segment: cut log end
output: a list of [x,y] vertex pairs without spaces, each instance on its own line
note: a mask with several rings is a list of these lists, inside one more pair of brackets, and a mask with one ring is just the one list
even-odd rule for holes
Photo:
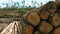
[[49,3],[49,7],[51,4],[51,8],[53,9],[48,10],[52,13],[53,13],[57,11],[57,6],[54,2],[50,4]]
[[40,13],[40,17],[43,19],[48,19],[48,18],[50,14],[51,13],[47,11],[43,11]]
[[55,30],[54,30],[53,34],[60,34],[60,27],[59,27]]
[[34,34],[42,34],[38,31],[35,31]]
[[40,22],[40,18],[38,14],[36,13],[38,12],[31,12],[28,16],[28,20],[31,24],[36,25],[38,25]]
[[52,20],[50,20],[53,25],[55,26],[59,26],[60,24],[60,15],[56,13],[51,19]]
[[24,15],[23,16],[24,21],[28,23],[29,24],[33,25],[34,26],[38,25],[40,22],[40,17],[37,12],[30,12]]
[[60,5],[60,0],[55,0],[55,2],[59,7]]
[[43,33],[48,33],[53,29],[52,25],[46,22],[47,21],[42,21],[40,27],[39,26],[39,31],[41,31]]
[[57,4],[56,6],[55,2],[49,1],[48,3],[41,7],[43,8],[40,9],[51,11],[49,12],[53,13],[57,11]]
[[23,28],[22,34],[33,34],[33,27],[29,25],[27,25],[24,27]]

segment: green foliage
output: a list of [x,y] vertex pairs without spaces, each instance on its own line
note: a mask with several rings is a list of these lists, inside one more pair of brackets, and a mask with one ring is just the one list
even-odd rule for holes
[[0,8],[0,10],[9,10],[7,11],[17,10],[18,12],[22,12],[27,10],[31,10],[37,7],[35,5],[36,3],[39,7],[41,5],[37,2],[32,0],[31,2],[33,5],[33,6],[32,8],[29,4],[29,6],[25,6],[25,0],[23,0],[21,3],[24,5],[22,6],[21,7],[19,2],[14,2],[11,0],[12,6],[11,4],[12,8],[11,6],[10,8],[8,3],[5,4],[8,5],[4,8]]

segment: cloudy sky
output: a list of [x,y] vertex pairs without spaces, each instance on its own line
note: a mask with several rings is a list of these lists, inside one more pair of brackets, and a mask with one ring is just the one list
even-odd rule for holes
[[[6,5],[3,5],[7,3],[10,5],[12,4],[11,0],[0,0],[0,7],[6,7]],[[49,1],[53,1],[51,0],[40,0],[36,1],[38,0],[33,0],[34,1],[38,2],[38,3],[42,2],[44,4],[48,2]],[[32,0],[26,0],[25,1],[26,3],[24,4],[28,6],[28,5],[32,6],[33,4],[31,2]],[[12,0],[14,2],[18,2],[20,3],[24,0]],[[23,4],[21,4],[21,5],[22,5]],[[37,5],[36,4],[36,6],[37,6]]]

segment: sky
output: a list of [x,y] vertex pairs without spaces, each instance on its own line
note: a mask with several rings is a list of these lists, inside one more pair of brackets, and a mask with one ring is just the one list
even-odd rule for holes
[[[12,4],[11,0],[4,0],[0,0],[0,7],[6,7],[6,5],[3,5],[7,3],[11,6]],[[48,2],[49,1],[53,1],[51,0],[37,0],[39,1],[36,0],[32,0],[35,1],[39,3],[42,2],[44,4]],[[29,5],[32,6],[34,5],[30,2],[33,1],[31,0],[25,0],[26,3],[24,4],[27,6]],[[21,2],[24,0],[12,0],[14,2],[19,2],[22,6]],[[37,4],[36,6],[38,7]]]

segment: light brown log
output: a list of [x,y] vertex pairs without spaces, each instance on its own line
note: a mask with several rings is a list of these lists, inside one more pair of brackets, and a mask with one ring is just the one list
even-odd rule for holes
[[58,27],[58,28],[54,30],[53,34],[60,34],[60,27]]
[[23,14],[23,18],[26,22],[35,26],[39,24],[40,22],[40,17],[37,12],[30,12],[28,13],[24,15]]
[[35,31],[34,34],[42,34],[38,31]]
[[55,26],[59,26],[60,24],[60,14],[56,13],[50,18],[50,22]]
[[23,29],[22,34],[33,34],[33,27],[29,25],[27,25],[23,27]]
[[45,21],[42,21],[39,27],[39,31],[43,32],[41,33],[46,33],[46,34],[50,32],[53,28],[52,25]]
[[40,12],[40,17],[43,19],[48,19],[48,18],[50,14],[50,12],[46,11],[45,12],[44,10]]

